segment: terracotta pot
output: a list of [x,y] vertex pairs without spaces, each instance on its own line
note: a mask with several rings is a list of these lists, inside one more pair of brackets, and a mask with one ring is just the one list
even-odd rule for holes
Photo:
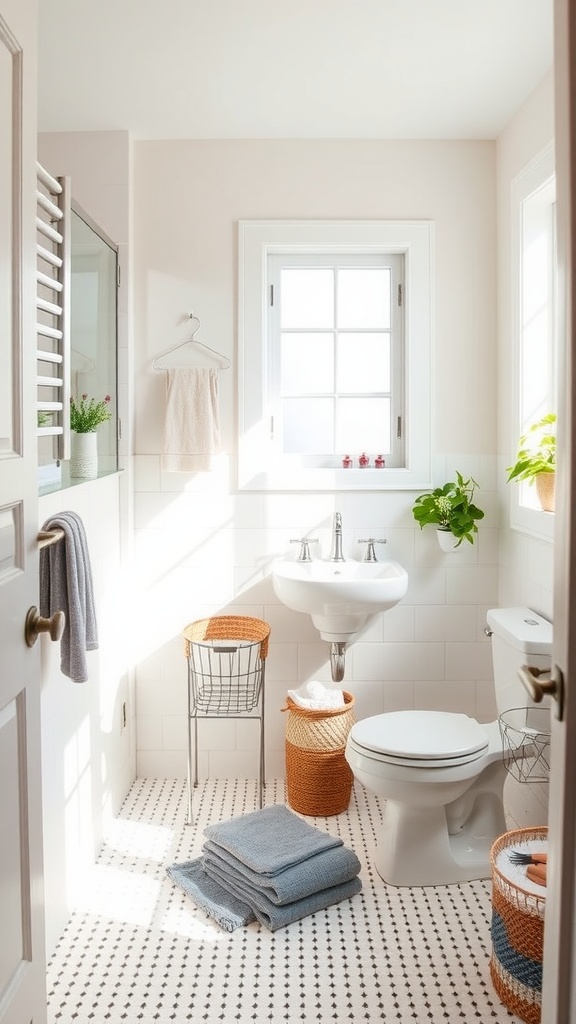
[[542,510],[550,512],[555,512],[555,484],[556,476],[555,472],[546,472],[536,475],[535,480],[536,491]]

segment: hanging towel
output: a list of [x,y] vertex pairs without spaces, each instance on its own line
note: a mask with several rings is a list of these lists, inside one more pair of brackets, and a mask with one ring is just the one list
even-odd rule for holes
[[40,550],[40,615],[50,617],[58,610],[64,610],[66,621],[61,640],[61,671],[76,683],[84,682],[89,678],[85,653],[98,648],[98,642],[91,568],[84,526],[79,516],[74,512],[66,511],[49,518],[41,528],[46,531],[60,529],[64,530],[64,539],[44,547]]
[[218,369],[204,367],[183,367],[167,370],[167,397],[162,468],[170,472],[191,472],[211,469],[212,457],[219,449],[220,440],[218,394]]

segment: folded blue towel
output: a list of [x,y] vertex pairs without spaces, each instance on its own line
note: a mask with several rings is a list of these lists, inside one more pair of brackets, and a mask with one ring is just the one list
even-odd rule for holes
[[282,906],[274,904],[255,888],[251,888],[248,898],[243,891],[243,887],[225,878],[209,858],[203,858],[204,871],[215,881],[219,883],[240,900],[248,905],[258,920],[270,930],[274,931],[343,900],[351,897],[362,890],[361,879],[357,876],[346,882],[320,890],[305,897]]
[[167,867],[167,874],[205,913],[226,931],[232,931],[256,920],[255,915],[249,907],[232,893],[206,874],[202,867],[201,858],[191,861]]
[[275,905],[281,906],[319,891],[350,880],[360,872],[361,868],[360,862],[354,852],[343,845],[326,850],[271,876],[266,876],[252,870],[228,852],[208,839],[203,846],[204,862],[212,863],[221,874],[222,878],[238,884],[249,896],[255,888]]
[[225,850],[250,869],[261,875],[273,876],[289,867],[299,864],[311,857],[326,850],[343,845],[342,839],[328,835],[297,816],[284,805],[278,804],[227,821],[208,826],[203,832],[210,841]]

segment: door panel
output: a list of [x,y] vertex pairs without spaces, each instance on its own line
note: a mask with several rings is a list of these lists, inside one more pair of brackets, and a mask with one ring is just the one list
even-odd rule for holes
[[27,609],[38,602],[36,399],[35,264],[36,157],[36,0],[0,0],[0,258],[0,1024],[43,1024],[46,1020],[45,967],[43,902],[40,734],[40,661],[38,647],[28,648],[23,635]]
[[574,102],[576,94],[576,10],[571,0],[555,0],[555,131],[557,202],[559,378],[561,385],[558,397],[558,460],[555,528],[554,601],[554,662],[562,672],[565,688],[563,720],[553,718],[549,824],[550,864],[545,924],[544,970],[542,1019],[547,1024],[565,1024],[576,1019],[575,925],[576,875],[576,805],[573,782],[576,775],[576,690],[574,686],[576,675],[576,539],[576,474],[572,471],[576,450],[574,446],[576,369],[575,307],[576,297],[576,230],[574,219],[576,208],[576,165],[572,162],[576,140],[576,112]]

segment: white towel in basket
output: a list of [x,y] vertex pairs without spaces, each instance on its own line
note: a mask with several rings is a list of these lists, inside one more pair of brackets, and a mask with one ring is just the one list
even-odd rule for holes
[[330,710],[345,707],[345,702],[343,692],[325,687],[322,683],[316,680],[311,680],[296,690],[288,690],[288,695],[297,706],[304,709],[321,710]]

